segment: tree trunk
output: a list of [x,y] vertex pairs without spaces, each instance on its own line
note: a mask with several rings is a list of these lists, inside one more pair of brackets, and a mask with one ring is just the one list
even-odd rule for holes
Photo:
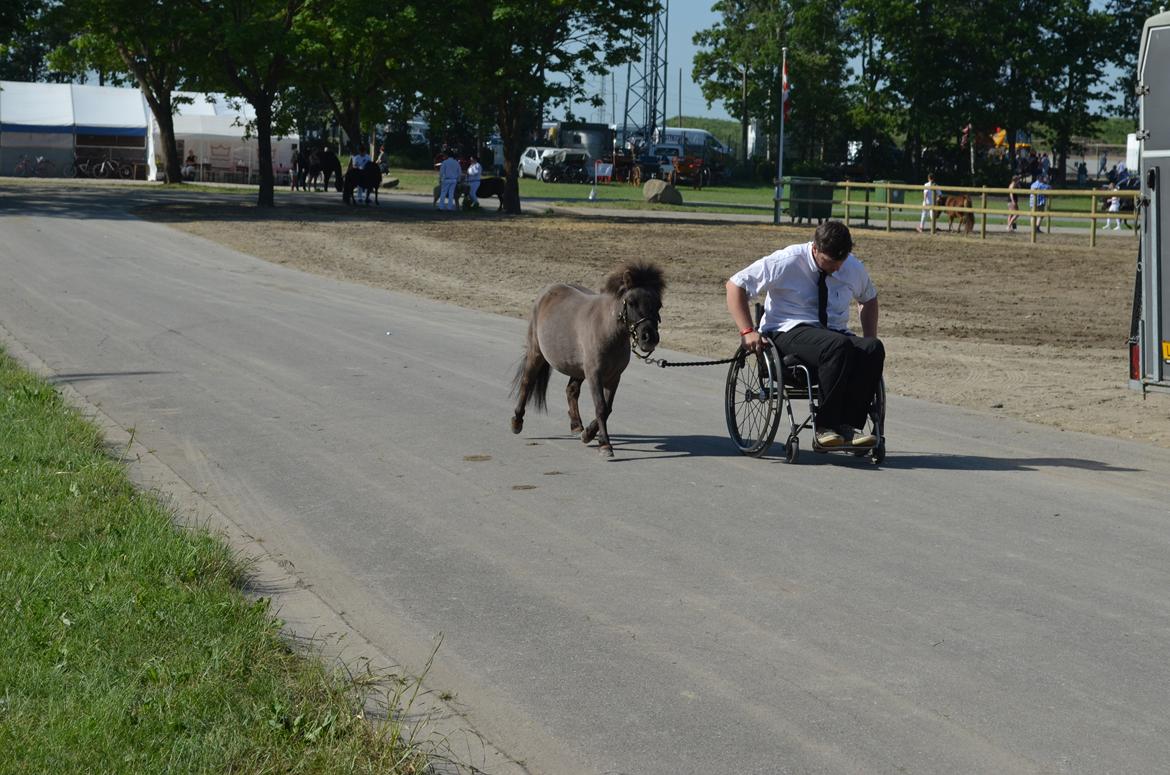
[[271,138],[272,134],[272,95],[265,94],[253,106],[256,112],[256,120],[258,147],[258,159],[260,183],[257,204],[261,207],[275,207],[274,199],[275,181],[273,170]]
[[164,174],[166,183],[183,183],[181,161],[174,132],[173,117],[168,110],[162,117],[155,115],[159,125],[160,140],[163,148],[164,160]]
[[748,148],[748,126],[749,122],[747,102],[747,68],[745,67],[743,71],[742,89],[741,118],[741,145],[740,160],[746,173],[747,168]]
[[519,113],[523,108],[514,104],[511,98],[505,98],[500,101],[498,109],[498,121],[503,142],[504,157],[505,189],[503,197],[503,208],[506,213],[517,216],[521,212],[518,177],[519,163],[526,141],[526,125],[520,118]]
[[140,87],[158,124],[164,160],[164,176],[167,183],[182,183],[181,163],[174,132],[174,122],[171,110],[171,91],[163,86],[153,90],[148,90],[145,83],[140,82]]

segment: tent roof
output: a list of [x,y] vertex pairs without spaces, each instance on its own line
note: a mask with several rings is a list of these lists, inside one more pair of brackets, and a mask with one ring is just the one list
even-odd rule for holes
[[179,114],[174,117],[174,130],[177,136],[204,136],[218,138],[233,138],[237,140],[243,140],[246,120],[235,116],[195,115]]
[[73,85],[72,90],[74,121],[77,133],[97,134],[142,135],[146,133],[147,121],[145,101],[139,91],[134,89]]
[[134,135],[145,135],[147,124],[145,101],[137,89],[69,84],[55,84],[2,81],[0,85],[0,130],[40,133],[72,133]]
[[0,81],[0,129],[7,131],[40,132],[73,132],[73,117],[71,87],[67,84],[49,84]]
[[[43,133],[74,133],[108,135],[145,135],[154,122],[145,100],[137,89],[116,87],[0,81],[0,131]],[[179,104],[174,124],[178,133],[243,139],[244,125],[255,118],[255,110],[245,101],[214,93],[180,92],[176,94],[192,99],[190,104]]]
[[175,96],[190,98],[193,102],[180,104],[177,112],[177,116],[219,116],[242,117],[242,124],[255,119],[255,112],[251,105],[245,101],[228,97],[221,93],[201,93],[185,92],[177,92]]

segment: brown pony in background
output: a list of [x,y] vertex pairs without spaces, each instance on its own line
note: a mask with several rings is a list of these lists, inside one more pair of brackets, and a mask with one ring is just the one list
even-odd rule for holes
[[[650,262],[629,262],[618,267],[607,277],[599,293],[578,285],[558,284],[548,286],[541,291],[534,305],[529,324],[525,354],[513,381],[512,393],[519,395],[511,425],[513,433],[521,433],[526,406],[531,403],[538,410],[546,409],[546,392],[552,367],[569,377],[566,393],[571,430],[587,444],[596,436],[602,457],[613,457],[613,451],[606,424],[621,375],[629,362],[632,348],[641,355],[648,355],[659,343],[658,329],[665,281],[661,270]],[[588,380],[597,416],[587,427],[583,426],[578,405],[581,384]]]
[[942,204],[948,218],[948,232],[950,232],[955,221],[959,221],[957,232],[971,235],[974,225],[974,213],[960,210],[955,208],[972,208],[972,200],[970,196],[963,194],[946,196],[942,200]]

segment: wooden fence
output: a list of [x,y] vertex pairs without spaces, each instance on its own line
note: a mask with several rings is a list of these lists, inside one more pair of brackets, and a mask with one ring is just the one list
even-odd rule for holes
[[[1129,190],[1088,189],[1046,189],[1041,192],[1023,187],[1014,189],[981,187],[935,186],[935,204],[927,208],[920,204],[899,202],[897,192],[922,192],[923,185],[888,183],[839,182],[806,180],[789,182],[789,187],[819,189],[828,196],[790,196],[783,201],[791,213],[828,207],[830,212],[835,208],[843,208],[843,221],[848,225],[853,221],[870,222],[870,209],[885,210],[885,230],[892,231],[894,211],[912,211],[919,214],[924,208],[931,210],[930,233],[936,233],[939,216],[950,212],[971,213],[977,217],[980,238],[986,239],[988,216],[1007,218],[1014,214],[1024,221],[1034,243],[1041,228],[1051,234],[1052,220],[1088,220],[1089,246],[1096,246],[1099,219],[1118,219],[1126,222],[1137,236],[1136,207],[1127,212],[1113,213],[1107,211],[1107,204],[1100,202],[1115,196],[1136,202],[1140,192]],[[940,203],[943,196],[966,193],[972,197],[972,207],[945,207]],[[1088,211],[1055,208],[1053,204],[1061,199],[1086,198],[1090,199]],[[1009,210],[1007,197],[1014,192],[1021,207],[1017,210]],[[1042,208],[1034,208],[1031,203],[1033,194],[1042,195],[1046,200]],[[989,196],[1002,197],[994,202],[1003,206],[989,207]],[[844,191],[843,198],[837,198],[837,191]]]

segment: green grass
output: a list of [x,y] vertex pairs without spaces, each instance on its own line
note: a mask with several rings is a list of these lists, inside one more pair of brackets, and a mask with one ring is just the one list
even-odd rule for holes
[[178,530],[160,503],[130,486],[121,464],[106,452],[98,430],[66,406],[50,385],[22,371],[0,350],[0,622],[0,772],[183,772],[366,772],[407,773],[420,764],[419,753],[401,749],[397,724],[372,725],[361,716],[364,699],[360,682],[289,650],[265,601],[249,601],[237,589],[246,569],[223,543],[205,531]]
[[[645,203],[640,188],[620,183],[597,185],[597,201],[588,201],[591,184],[548,183],[526,178],[520,181],[521,200],[546,199],[550,204],[592,209],[616,209],[631,210],[772,215],[774,188],[768,185],[717,185],[698,190],[685,186],[679,187],[685,203],[680,207]],[[390,177],[400,178],[398,190],[413,193],[430,193],[438,182],[435,173],[428,170],[391,170]],[[892,219],[899,222],[918,221],[922,198],[920,185],[904,192],[905,209],[894,211]],[[1086,214],[1090,212],[1090,198],[1083,195],[1063,195],[1050,192],[1052,207],[1059,210]],[[879,226],[886,222],[885,208],[877,205],[885,200],[883,191],[870,191],[869,224]],[[850,223],[864,222],[865,190],[850,189],[850,201],[859,203],[850,207]],[[987,206],[1000,209],[1002,213],[988,216],[990,223],[1002,224],[1008,213],[1006,195],[991,194]],[[1052,225],[1088,228],[1088,220],[1061,218],[1055,213]],[[845,213],[842,203],[833,206],[833,217],[843,218]],[[1028,192],[1021,189],[1021,204],[1026,210]],[[844,197],[844,189],[837,188],[832,196],[839,200]],[[1103,212],[1106,206],[1104,200],[1098,198],[1098,211]],[[791,196],[790,187],[785,188],[785,199]],[[973,194],[975,205],[979,202],[978,194]]]

